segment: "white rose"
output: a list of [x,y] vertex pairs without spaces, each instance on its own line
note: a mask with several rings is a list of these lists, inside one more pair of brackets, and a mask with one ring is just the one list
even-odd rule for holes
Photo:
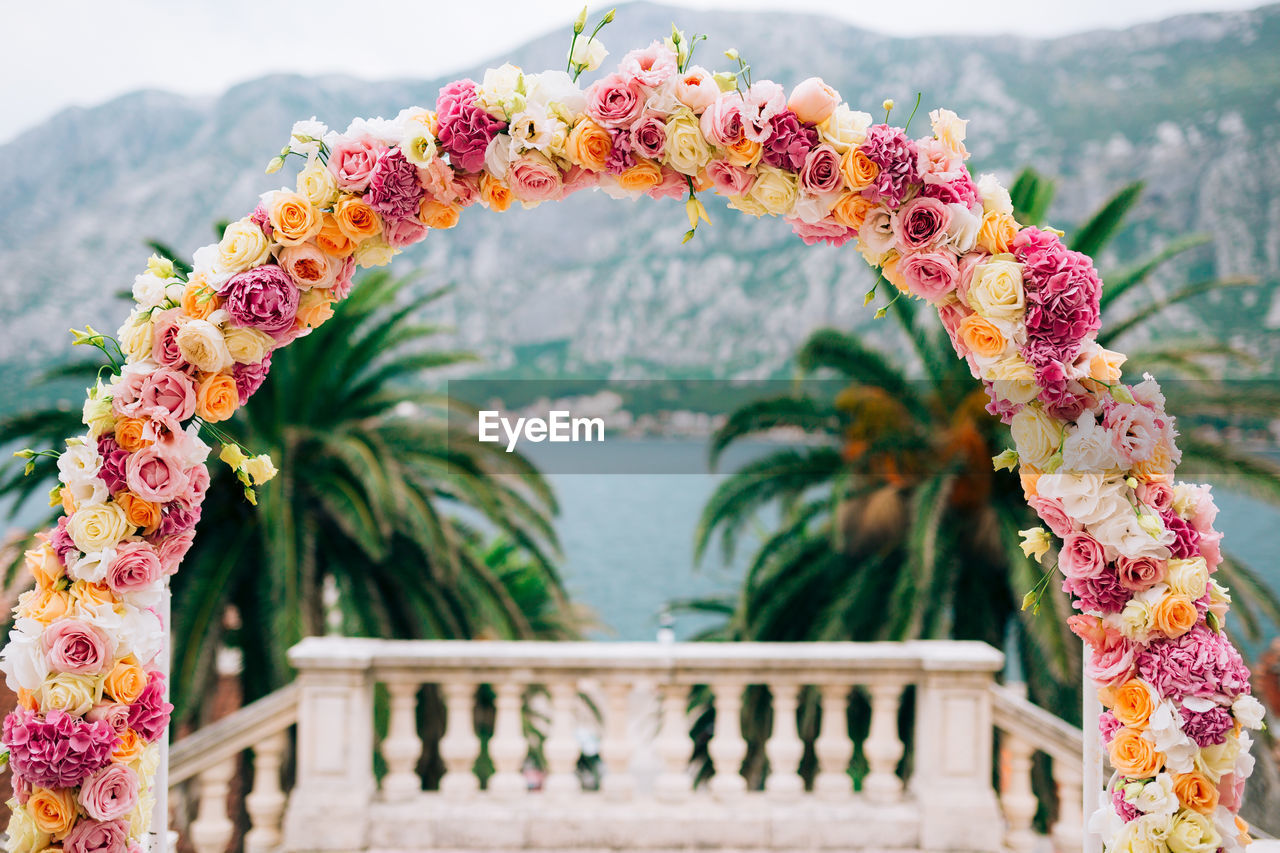
[[150,272],[145,272],[135,277],[132,292],[133,299],[143,309],[150,309],[155,308],[163,304],[166,298],[166,281]]
[[78,674],[56,673],[42,683],[35,696],[41,711],[45,713],[53,709],[58,709],[75,716],[84,716],[98,702],[102,699],[104,680],[102,676],[93,676]]
[[1025,309],[1022,269],[1022,265],[1008,256],[997,256],[979,265],[974,271],[967,295],[968,302],[975,312],[989,319],[1016,321],[1023,316]]
[[1221,838],[1211,820],[1206,816],[1188,809],[1183,809],[1174,819],[1169,831],[1166,842],[1171,853],[1214,853],[1221,845]]
[[1048,465],[1049,461],[1058,451],[1062,428],[1060,423],[1044,412],[1040,406],[1033,404],[1027,404],[1014,415],[1011,424],[1011,433],[1021,460],[1043,470]]
[[585,111],[586,101],[583,91],[567,72],[555,70],[525,76],[526,93],[526,102],[539,104],[550,113],[556,114],[563,118],[571,118],[580,115]]
[[164,628],[158,616],[151,610],[127,605],[119,609],[121,618],[116,637],[119,644],[118,655],[133,654],[143,666],[150,663],[164,647]]
[[1261,702],[1251,695],[1243,694],[1235,699],[1231,708],[1232,714],[1237,721],[1246,728],[1256,730],[1261,728],[1265,712]]
[[388,120],[381,117],[374,118],[356,118],[351,121],[342,136],[349,138],[364,136],[369,136],[389,147],[395,144],[404,134],[403,122],[399,120]]
[[76,440],[77,443],[69,443],[66,450],[62,452],[57,461],[57,466],[62,482],[69,484],[96,478],[101,469],[103,460],[94,446]]
[[[666,124],[666,141],[664,155],[665,163],[676,171],[686,175],[697,175],[712,159],[714,152],[711,145],[702,134],[698,118],[686,108],[680,107],[671,115]],[[795,193],[791,194],[791,204],[777,212],[786,212],[794,205]],[[772,212],[776,206],[760,198],[761,203]],[[784,202],[778,202],[778,207]]]
[[982,200],[984,214],[994,213],[1013,214],[1013,206],[1008,192],[1000,183],[994,174],[987,173],[980,176],[977,185],[979,195]]
[[599,68],[603,61],[608,56],[608,52],[600,40],[593,38],[584,39],[580,37],[573,45],[568,57],[570,63],[587,71],[593,71]]
[[51,835],[39,829],[26,807],[15,804],[16,808],[12,808],[10,821],[6,831],[8,838],[6,849],[9,853],[36,853],[45,849],[52,839]]
[[1077,419],[1073,427],[1069,427],[1067,436],[1063,443],[1063,467],[1068,470],[1105,472],[1119,467],[1109,432],[1097,423],[1095,416],[1090,411],[1084,411]]
[[203,371],[211,373],[221,372],[232,365],[232,358],[221,329],[206,320],[190,319],[180,326],[176,335],[176,341],[183,358],[192,365]]
[[[297,174],[296,191],[313,205],[320,208],[327,208],[337,200],[338,188],[333,174],[320,160],[312,160]],[[261,229],[254,226],[260,233]]]
[[1129,800],[1139,811],[1150,814],[1172,815],[1178,810],[1179,802],[1174,790],[1174,782],[1171,774],[1162,772],[1153,780],[1145,784],[1142,789],[1137,795]]
[[101,505],[79,508],[68,520],[67,531],[77,548],[82,552],[89,553],[113,547],[120,541],[133,532],[122,507],[113,502]]
[[785,215],[790,213],[794,207],[798,196],[797,175],[768,165],[760,165],[757,178],[745,197],[758,204],[763,211],[770,215]]
[[793,217],[807,223],[818,223],[826,218],[838,196],[831,194],[823,196],[816,196],[801,192],[798,197],[793,213]]
[[1166,580],[1173,592],[1185,595],[1194,600],[1201,599],[1207,590],[1209,578],[1206,561],[1202,556],[1189,559],[1170,559],[1166,567]]
[[96,584],[104,581],[111,566],[114,562],[116,557],[115,547],[108,547],[100,550],[84,553],[68,565],[67,570],[68,575],[74,579]]
[[217,245],[217,255],[214,264],[220,272],[234,274],[263,264],[270,256],[271,242],[264,234],[261,227],[248,218],[243,218],[228,225]]
[[1150,633],[1152,609],[1151,605],[1136,595],[1126,603],[1117,620],[1117,626],[1123,636],[1132,641],[1145,643]]
[[861,144],[865,139],[867,130],[873,122],[872,116],[865,112],[851,110],[847,104],[841,102],[829,117],[818,126],[820,141],[831,145],[838,153],[843,154],[851,147]]
[[1122,506],[1115,506],[1113,511],[1104,518],[1085,524],[1088,530],[1107,550],[1108,560],[1113,559],[1117,554],[1134,559],[1146,557],[1163,560],[1168,559],[1172,534],[1162,530],[1159,536],[1153,537],[1151,533],[1143,524],[1142,518],[1136,516],[1125,501]]
[[150,312],[134,311],[129,318],[117,331],[117,338],[129,361],[140,361],[150,357],[153,347],[153,322]]
[[951,212],[951,222],[947,229],[947,243],[958,253],[963,254],[969,251],[974,247],[981,224],[981,218],[962,203],[951,203],[946,206]]
[[0,653],[0,668],[6,675],[6,682],[10,690],[15,692],[20,689],[36,691],[48,676],[51,670],[43,649],[39,633],[42,626],[32,620],[19,620],[34,624],[35,633],[31,634],[15,629],[9,633],[9,642]]
[[221,292],[232,274],[218,268],[218,244],[210,244],[197,249],[193,254],[193,269],[192,278],[198,277],[204,280],[207,285],[216,292]]
[[210,446],[201,439],[198,425],[193,423],[188,425],[184,431],[182,440],[176,445],[175,449],[179,455],[178,460],[183,468],[187,469],[205,463],[211,451]]
[[106,485],[99,476],[77,480],[64,486],[69,491],[75,506],[79,508],[97,505],[105,502],[111,496]]

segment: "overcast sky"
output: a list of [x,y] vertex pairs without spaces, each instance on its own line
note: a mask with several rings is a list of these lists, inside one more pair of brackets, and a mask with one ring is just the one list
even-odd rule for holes
[[[495,56],[531,38],[568,25],[581,7],[581,0],[308,0],[304,3],[258,0],[42,0],[6,5],[6,40],[0,55],[0,143],[69,105],[92,105],[137,88],[157,87],[189,94],[215,94],[232,84],[272,72],[343,73],[372,79],[443,74]],[[951,33],[1015,33],[1032,36],[1049,36],[1100,28],[1117,28],[1182,12],[1248,8],[1260,5],[1256,0],[1128,0],[911,0],[912,12],[904,15],[905,1],[882,3],[863,0],[665,0],[668,4],[704,8],[821,12],[874,30],[900,35]],[[609,7],[608,2],[592,2],[593,17]]]

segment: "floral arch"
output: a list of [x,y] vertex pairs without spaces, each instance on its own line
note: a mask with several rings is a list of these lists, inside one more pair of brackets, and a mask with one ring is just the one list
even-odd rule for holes
[[137,305],[114,339],[87,328],[76,340],[107,351],[115,370],[88,392],[83,419],[88,431],[58,452],[60,519],[25,556],[37,587],[21,597],[2,666],[20,704],[2,723],[16,789],[9,850],[134,851],[145,847],[171,706],[166,702],[167,582],[190,547],[208,480],[206,434],[224,442],[220,458],[238,472],[247,494],[275,473],[269,458],[250,456],[216,430],[267,378],[273,351],[323,323],[349,292],[355,268],[380,265],[433,230],[451,228],[467,209],[533,206],[593,187],[617,197],[685,198],[691,236],[707,215],[701,195],[715,192],[744,214],[783,216],[806,243],[851,244],[896,292],[934,304],[957,352],[990,395],[989,410],[1011,425],[1016,446],[994,460],[1019,472],[1028,502],[1048,527],[1024,531],[1024,550],[1040,559],[1058,542],[1058,568],[1078,611],[1069,624],[1091,649],[1087,670],[1106,709],[1098,722],[1114,772],[1092,825],[1110,849],[1230,850],[1249,840],[1237,813],[1251,764],[1249,730],[1262,725],[1243,661],[1222,629],[1230,598],[1212,577],[1221,557],[1209,488],[1175,482],[1176,431],[1156,382],[1121,383],[1122,355],[1098,346],[1100,281],[1089,258],[1067,249],[1055,232],[1017,224],[1007,191],[989,174],[975,181],[965,166],[966,123],[947,109],[930,112],[931,131],[917,138],[885,122],[850,108],[819,78],[804,80],[788,94],[776,82],[757,80],[733,50],[734,70],[715,74],[691,62],[696,42],[680,33],[624,56],[617,70],[580,89],[577,76],[600,65],[605,51],[578,19],[567,70],[528,75],[510,64],[443,87],[433,110],[410,107],[391,120],[356,120],[341,134],[312,121],[299,123],[268,171],[278,171],[292,154],[304,160],[294,188],[267,193],[253,213],[230,225],[219,243],[199,249],[189,277],[154,257],[132,288]]

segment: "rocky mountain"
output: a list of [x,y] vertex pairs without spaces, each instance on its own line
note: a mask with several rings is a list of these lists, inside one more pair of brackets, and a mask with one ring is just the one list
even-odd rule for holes
[[[631,3],[602,35],[614,56],[667,34],[673,20],[686,30],[714,34],[698,49],[700,63],[724,67],[723,49],[735,46],[761,76],[789,85],[816,73],[837,87],[849,102],[876,114],[886,96],[909,105],[918,90],[923,98],[917,129],[929,107],[949,106],[970,119],[971,168],[1008,177],[1024,163],[1063,179],[1052,216],[1058,224],[1073,224],[1122,184],[1141,177],[1148,189],[1118,252],[1149,251],[1182,231],[1204,231],[1214,239],[1154,285],[1228,274],[1257,275],[1268,286],[1172,312],[1164,329],[1205,329],[1274,361],[1280,312],[1280,76],[1280,7],[1180,17],[1122,31],[1095,32],[1045,41],[1013,37],[893,39],[828,19],[782,13],[723,13]],[[484,354],[488,368],[529,375],[664,376],[758,376],[782,373],[798,341],[818,325],[855,326],[872,322],[861,300],[871,278],[855,251],[804,247],[781,221],[759,221],[713,206],[713,226],[682,247],[683,212],[678,202],[617,202],[595,192],[559,204],[498,216],[474,209],[453,232],[434,234],[399,263],[400,270],[422,267],[419,287],[455,286],[438,310],[461,344]],[[121,297],[149,254],[141,239],[154,237],[188,252],[211,239],[211,222],[247,213],[259,192],[279,186],[282,176],[264,176],[262,167],[286,139],[293,120],[314,115],[339,128],[355,115],[393,115],[405,105],[432,105],[443,79],[370,82],[343,77],[271,76],[238,85],[217,98],[194,99],[156,91],[136,92],[96,107],[68,110],[0,148],[0,361],[5,379],[21,378],[68,351],[66,329],[72,324],[114,329],[128,309]],[[532,70],[562,65],[568,33],[533,40],[506,58]],[[0,407],[27,393],[9,380]],[[1102,258],[1104,271],[1125,258]]]

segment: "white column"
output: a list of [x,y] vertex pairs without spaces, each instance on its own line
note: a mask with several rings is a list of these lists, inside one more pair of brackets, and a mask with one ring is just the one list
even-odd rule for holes
[[417,730],[417,699],[420,683],[415,677],[405,674],[385,675],[385,681],[389,696],[389,718],[387,735],[382,744],[382,754],[387,766],[387,774],[383,777],[382,790],[384,798],[390,801],[401,801],[411,799],[421,791],[421,780],[416,769],[422,753],[422,743]]
[[899,801],[903,784],[895,772],[905,748],[898,734],[898,716],[903,684],[894,680],[875,680],[866,687],[870,700],[871,719],[867,738],[863,750],[870,770],[864,781],[863,791],[873,803],[885,804]]
[[505,680],[494,685],[495,695],[495,722],[493,735],[489,742],[489,754],[494,766],[494,774],[489,781],[488,788],[494,795],[506,798],[517,797],[526,793],[527,785],[522,772],[528,749],[523,729],[522,705],[524,682],[513,673]]
[[604,735],[601,744],[601,758],[604,764],[605,774],[602,783],[602,791],[610,800],[623,801],[630,799],[634,792],[634,779],[630,771],[630,763],[633,752],[629,716],[632,687],[631,682],[619,681],[606,681],[602,687],[605,699]]
[[[170,853],[175,848],[176,833],[171,839],[169,829],[169,799],[168,780],[169,748],[172,737],[172,726],[166,729],[159,743],[159,762],[153,780],[154,807],[152,813],[149,850],[153,853]],[[170,582],[166,577],[161,600],[157,608],[164,631],[163,648],[155,660],[155,664],[165,676],[165,701],[170,701],[170,685],[172,669],[171,604]]]
[[282,731],[264,739],[253,747],[254,773],[253,790],[245,797],[245,805],[250,819],[250,827],[244,838],[244,853],[274,853],[280,848],[282,841],[281,823],[286,803],[286,797],[281,786],[281,769],[288,744],[287,732]]
[[568,796],[581,792],[581,786],[576,773],[580,749],[575,733],[575,711],[578,695],[576,679],[554,681],[547,686],[550,696],[551,719],[548,734],[543,746],[548,771],[545,782],[545,790],[549,795]]
[[818,774],[815,779],[814,793],[823,798],[837,799],[849,795],[852,791],[852,778],[847,771],[854,752],[854,746],[848,732],[847,713],[847,701],[851,688],[847,685],[827,685],[819,686],[822,709],[820,731],[814,746],[818,764]]
[[478,790],[479,784],[474,772],[474,765],[479,753],[480,743],[474,729],[474,706],[476,685],[469,681],[452,680],[441,684],[446,710],[446,729],[439,743],[439,752],[446,771],[440,782],[440,793],[455,799],[468,799]]
[[[1083,720],[1082,730],[1084,739],[1082,817],[1086,821],[1086,825],[1082,832],[1083,836],[1082,845],[1083,853],[1102,853],[1103,847],[1101,838],[1097,833],[1087,832],[1087,818],[1098,805],[1104,786],[1104,772],[1101,736],[1097,722],[1103,709],[1095,688],[1087,674],[1082,676]],[[1086,661],[1091,652],[1086,642],[1083,651]]]
[[236,757],[217,764],[201,773],[197,778],[199,792],[197,816],[190,826],[190,836],[195,853],[224,853],[230,845],[235,826],[226,813],[230,779],[234,776]]
[[798,770],[804,753],[804,744],[799,734],[797,723],[797,713],[800,691],[804,688],[799,685],[770,685],[772,695],[773,721],[772,732],[765,746],[770,768],[765,784],[766,791],[783,799],[798,798],[804,792],[804,781]]
[[711,685],[715,708],[715,720],[713,736],[708,745],[708,752],[714,766],[714,774],[710,782],[710,789],[718,798],[731,798],[746,791],[746,780],[741,774],[741,766],[747,751],[747,745],[741,734],[741,709],[744,684],[737,681],[718,681]]
[[1084,822],[1082,803],[1082,783],[1080,767],[1055,761],[1053,771],[1059,803],[1059,815],[1051,830],[1054,846],[1058,853],[1074,853],[1083,849],[1085,842]]
[[680,801],[686,798],[691,789],[691,779],[688,768],[692,753],[692,741],[689,735],[687,715],[687,687],[676,684],[662,685],[662,719],[656,745],[662,764],[662,769],[655,783],[655,796],[662,801]]
[[1036,845],[1036,835],[1033,828],[1033,822],[1038,803],[1032,788],[1032,761],[1034,746],[1011,733],[1002,731],[1000,757],[1000,804],[1006,823],[1005,846],[1014,853],[1030,853]]

